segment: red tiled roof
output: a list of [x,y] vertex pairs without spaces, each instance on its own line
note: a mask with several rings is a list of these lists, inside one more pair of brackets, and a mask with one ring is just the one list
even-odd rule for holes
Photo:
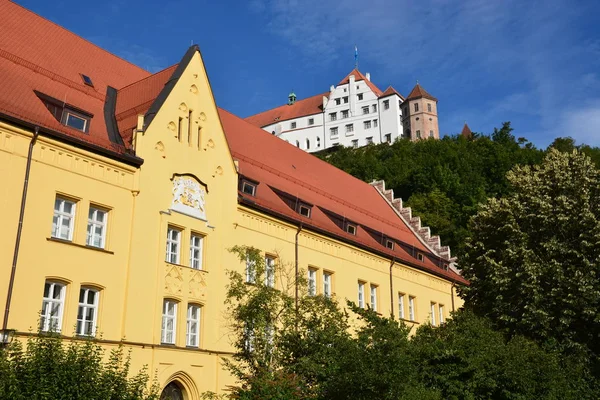
[[317,114],[323,112],[323,96],[329,97],[329,92],[321,94],[297,101],[291,105],[283,105],[246,118],[245,120],[250,123],[261,128],[278,122],[309,115]]
[[[431,254],[428,250],[377,191],[374,187],[350,175],[220,108],[220,116],[232,155],[239,163],[240,174],[259,183],[254,197],[239,193],[242,199],[250,200],[254,206],[299,222],[342,239],[414,265],[419,265],[424,269],[441,276],[465,283],[463,278],[451,271],[445,271],[428,258],[423,262],[419,262],[399,245],[393,250],[388,249],[373,238],[361,225],[382,233],[386,236],[405,243],[416,251]],[[303,201],[313,205],[310,218],[306,218],[293,211],[272,188],[296,197]],[[343,230],[331,220],[323,210],[331,211],[360,226],[356,235],[351,235]],[[264,163],[264,154],[269,154],[268,165]]]
[[[126,149],[110,140],[104,117],[104,109],[107,86],[119,88],[149,76],[148,72],[102,49],[61,27],[10,1],[0,1],[0,89],[0,113],[68,136],[95,145],[120,153]],[[55,119],[35,93],[34,90],[62,101],[87,112],[93,115],[88,134],[63,125]],[[85,85],[80,74],[85,74],[91,78],[94,87]]]
[[468,138],[472,136],[472,132],[468,126],[466,122],[465,123],[462,129],[461,134],[463,137]]
[[132,133],[137,124],[138,115],[146,113],[169,79],[179,64],[174,65],[156,73],[123,88],[118,90],[116,107],[115,112],[119,132],[127,146],[131,145]]
[[403,101],[404,99],[404,97],[397,91],[391,86],[390,86],[379,96],[380,98],[385,97],[392,95],[396,95],[400,97]]
[[357,69],[353,69],[338,85],[347,84],[349,83],[350,74],[355,76],[355,81],[359,81],[364,80],[369,88],[374,92],[377,97],[381,96],[382,92],[378,87],[369,80]]
[[430,99],[437,102],[437,99],[430,94],[417,83],[410,93],[406,98],[406,100],[412,100],[420,98],[425,98]]

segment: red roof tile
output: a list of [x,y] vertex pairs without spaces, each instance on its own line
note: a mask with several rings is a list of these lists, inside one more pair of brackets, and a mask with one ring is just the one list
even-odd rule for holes
[[430,99],[437,102],[437,99],[431,95],[417,83],[410,93],[406,98],[406,100],[412,100],[420,98],[425,98]]
[[[424,269],[441,276],[465,283],[463,278],[451,271],[445,271],[427,257],[422,264],[398,245],[392,251],[373,239],[371,235],[361,228],[361,225],[382,233],[386,236],[401,241],[416,251],[431,254],[428,250],[377,191],[374,187],[350,175],[224,110],[220,110],[221,121],[233,156],[239,163],[240,174],[259,183],[254,197],[239,193],[242,199],[247,198],[255,206],[284,217],[301,222],[316,229],[378,252],[414,265],[421,265]],[[303,201],[313,205],[310,218],[302,217],[288,206],[272,188],[296,197]],[[323,210],[328,210],[337,214],[352,222],[360,224],[356,235],[349,234],[336,225]],[[269,154],[268,165],[264,163],[264,154]]]
[[404,97],[397,91],[391,86],[390,86],[379,96],[380,98],[385,97],[392,95],[396,95],[400,97],[403,101],[404,99]]
[[466,122],[465,123],[462,129],[461,134],[463,137],[468,138],[472,136],[472,132],[468,126]]
[[369,80],[357,69],[353,69],[338,85],[346,84],[349,83],[350,74],[355,76],[355,81],[359,81],[364,80],[369,88],[374,92],[377,97],[381,96],[382,92],[378,87]]
[[286,104],[246,118],[245,120],[250,123],[261,128],[278,122],[300,117],[321,113],[323,112],[323,96],[328,97],[330,93],[328,92],[297,101],[291,105]]
[[[117,144],[110,140],[104,117],[104,108],[107,86],[119,88],[148,76],[148,72],[102,49],[59,26],[10,1],[0,1],[0,88],[0,112],[8,116],[55,131],[88,143],[121,153],[125,151],[124,147]],[[52,115],[34,92],[34,90],[57,99],[87,112],[93,115],[87,133],[62,125]],[[80,74],[84,74],[90,77],[93,83],[93,87],[85,85]]]

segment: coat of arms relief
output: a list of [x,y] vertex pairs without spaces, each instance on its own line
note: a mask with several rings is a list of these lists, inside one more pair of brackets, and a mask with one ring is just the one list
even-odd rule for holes
[[203,184],[202,184],[192,176],[186,175],[175,176],[173,179],[173,187],[172,192],[173,196],[172,200],[171,209],[200,219],[206,220],[205,199],[206,190]]

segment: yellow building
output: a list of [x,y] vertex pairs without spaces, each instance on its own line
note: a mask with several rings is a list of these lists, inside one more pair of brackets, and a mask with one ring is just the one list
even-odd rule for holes
[[111,348],[122,342],[132,349],[133,369],[147,364],[162,386],[182,393],[184,399],[198,399],[201,391],[220,391],[233,380],[219,360],[231,354],[223,308],[228,269],[245,270],[228,249],[235,245],[253,246],[289,262],[296,260],[318,292],[370,306],[385,315],[391,313],[413,324],[442,322],[460,304],[453,285],[466,283],[454,268],[449,251],[387,190],[382,181],[368,185],[216,107],[199,48],[192,45],[178,64],[153,75],[103,50],[68,31],[9,1],[0,3],[0,201],[3,228],[0,232],[0,298],[8,300],[2,312],[3,330],[14,329],[18,338],[37,328],[58,330],[65,336],[102,334],[98,341]]

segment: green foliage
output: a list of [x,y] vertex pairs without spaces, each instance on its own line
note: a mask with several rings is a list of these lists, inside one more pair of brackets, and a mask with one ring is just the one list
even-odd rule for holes
[[562,153],[555,149],[550,149],[543,163],[537,166],[516,167],[507,176],[511,186],[511,194],[501,199],[490,199],[473,219],[470,227],[472,234],[461,262],[464,277],[470,280],[471,285],[458,289],[466,302],[477,314],[487,316],[499,326],[512,333],[522,334],[546,345],[557,346],[564,351],[589,353],[594,360],[600,355],[600,244],[600,173],[589,158],[576,150],[571,153]]
[[[449,245],[455,254],[462,254],[466,238],[469,234],[468,221],[477,211],[479,205],[491,197],[496,198],[508,195],[511,189],[505,175],[516,165],[535,165],[541,162],[545,153],[523,138],[515,139],[510,123],[506,122],[489,136],[475,134],[470,140],[458,135],[437,140],[431,139],[414,142],[405,139],[397,141],[391,145],[385,144],[369,146],[357,149],[341,148],[333,152],[319,155],[324,160],[366,182],[383,179],[387,188],[393,189],[396,197],[401,197],[414,211],[413,215],[420,216],[424,224],[431,227],[433,233],[441,236],[444,245]],[[557,138],[553,145],[565,151],[576,148],[588,155],[600,166],[600,148],[583,145],[577,147],[571,138]]]
[[79,341],[74,340],[67,343],[56,334],[40,333],[30,337],[24,347],[18,340],[4,350],[0,350],[0,398],[15,400],[35,399],[44,400],[56,399],[135,400],[153,400],[158,399],[156,383],[149,386],[149,375],[144,368],[134,376],[129,377],[130,361],[130,354],[124,354],[123,348],[119,347],[111,352],[106,362],[103,361],[105,353],[102,347],[91,340]]
[[[343,310],[336,300],[320,296],[308,296],[304,279],[299,279],[299,297],[296,309],[294,278],[296,273],[291,268],[277,263],[278,290],[264,283],[264,258],[257,249],[237,246],[234,250],[244,264],[249,258],[256,269],[255,283],[249,285],[240,274],[232,272],[227,301],[236,353],[226,364],[238,378],[239,384],[226,396],[206,395],[205,399],[265,399],[366,400],[370,399],[399,400],[419,399],[430,400],[453,399],[594,399],[596,394],[590,386],[585,365],[577,360],[546,349],[520,335],[509,336],[496,330],[489,320],[465,311],[455,313],[449,323],[441,327],[421,326],[412,337],[408,326],[392,317],[384,317],[369,309],[362,309],[348,301]],[[305,271],[300,271],[298,276],[305,276]],[[247,348],[251,337],[252,349]]]

